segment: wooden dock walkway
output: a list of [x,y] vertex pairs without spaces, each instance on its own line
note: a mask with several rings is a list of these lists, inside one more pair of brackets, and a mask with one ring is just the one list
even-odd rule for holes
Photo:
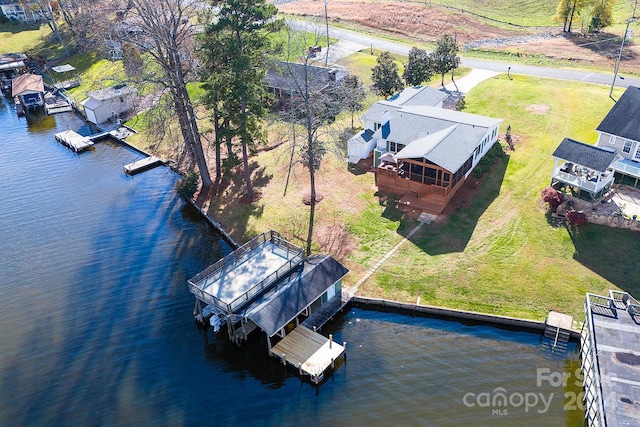
[[272,354],[281,358],[284,364],[288,363],[298,369],[301,375],[305,374],[310,376],[311,380],[317,384],[323,379],[324,371],[330,367],[334,366],[336,360],[345,353],[345,347],[333,341],[331,335],[329,339],[319,334],[304,326],[301,325],[297,327],[271,349]]
[[132,175],[154,167],[163,163],[162,160],[154,156],[151,156],[144,158],[125,165],[123,167],[126,174]]
[[87,149],[93,145],[93,141],[88,137],[83,136],[79,134],[74,131],[70,129],[65,131],[55,134],[55,139],[59,142],[73,150],[76,153]]

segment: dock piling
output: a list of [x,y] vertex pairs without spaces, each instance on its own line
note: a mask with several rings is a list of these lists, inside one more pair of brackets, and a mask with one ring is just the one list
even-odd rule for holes
[[332,334],[329,334],[329,347],[331,350],[332,346],[333,338]]

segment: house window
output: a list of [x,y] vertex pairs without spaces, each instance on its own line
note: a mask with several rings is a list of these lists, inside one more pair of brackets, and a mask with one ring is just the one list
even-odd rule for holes
[[378,130],[381,126],[381,124],[376,122],[374,122],[373,126],[373,130],[374,132]]
[[614,135],[610,135],[609,138],[609,143],[611,144],[615,144],[616,140],[616,137]]
[[630,153],[633,145],[632,141],[628,140],[625,140],[624,146],[623,148],[623,152],[626,153]]
[[406,146],[403,144],[397,143],[389,141],[389,151],[396,153],[403,149]]
[[634,155],[633,160],[638,161],[640,161],[640,146],[639,144]]

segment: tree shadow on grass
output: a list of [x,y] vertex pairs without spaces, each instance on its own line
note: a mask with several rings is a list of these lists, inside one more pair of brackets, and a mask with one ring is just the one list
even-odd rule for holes
[[568,226],[568,231],[575,248],[574,259],[595,273],[636,297],[640,297],[640,283],[637,279],[640,275],[640,263],[635,261],[636,254],[640,253],[640,233],[624,229],[614,228],[590,223],[579,228]]
[[499,195],[509,160],[509,156],[505,154],[504,156],[496,157],[493,165],[487,173],[480,179],[476,178],[473,173],[468,177],[463,186],[456,194],[436,221],[425,226],[412,240],[426,253],[433,256],[437,255],[464,251],[471,237],[480,217]]
[[253,186],[255,195],[252,201],[247,199],[246,188],[241,168],[228,179],[224,179],[220,182],[216,183],[204,194],[198,197],[197,203],[202,206],[206,198],[210,201],[209,206],[206,211],[208,216],[221,223],[227,233],[237,239],[236,243],[242,244],[257,234],[267,230],[253,230],[248,227],[250,217],[259,217],[263,214],[264,206],[259,203],[261,189],[267,186],[273,177],[265,173],[265,168],[260,166],[254,161],[250,166]]
[[[578,33],[563,33],[564,38],[573,43],[579,48],[589,50],[602,56],[610,59],[616,57],[619,53],[622,37],[611,33],[602,32],[597,34],[590,34],[585,37]],[[632,50],[627,49],[623,51],[622,60],[630,60],[635,59],[636,55]]]

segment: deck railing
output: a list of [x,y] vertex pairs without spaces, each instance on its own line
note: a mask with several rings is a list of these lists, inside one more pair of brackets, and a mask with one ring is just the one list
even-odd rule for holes
[[585,300],[585,325],[587,329],[586,333],[583,337],[582,347],[584,376],[585,398],[588,423],[589,427],[605,427],[606,425],[600,368],[598,361],[598,356],[594,334],[595,330],[593,320],[592,305],[610,307],[614,305],[614,300],[610,298],[593,294],[587,293]]
[[[231,253],[211,265],[188,281],[190,292],[203,302],[214,305],[230,313],[251,300],[265,290],[273,283],[304,260],[303,249],[294,245],[283,239],[280,234],[273,230],[259,235]],[[266,242],[270,242],[286,251],[285,257],[288,261],[271,274],[231,302],[225,302],[205,290],[204,284],[217,280],[227,266],[236,266],[245,260],[241,259],[250,252]]]
[[613,173],[609,176],[605,177],[601,177],[600,181],[593,181],[586,179],[581,178],[576,175],[561,171],[559,168],[554,171],[553,177],[561,181],[587,191],[595,194],[613,182]]

